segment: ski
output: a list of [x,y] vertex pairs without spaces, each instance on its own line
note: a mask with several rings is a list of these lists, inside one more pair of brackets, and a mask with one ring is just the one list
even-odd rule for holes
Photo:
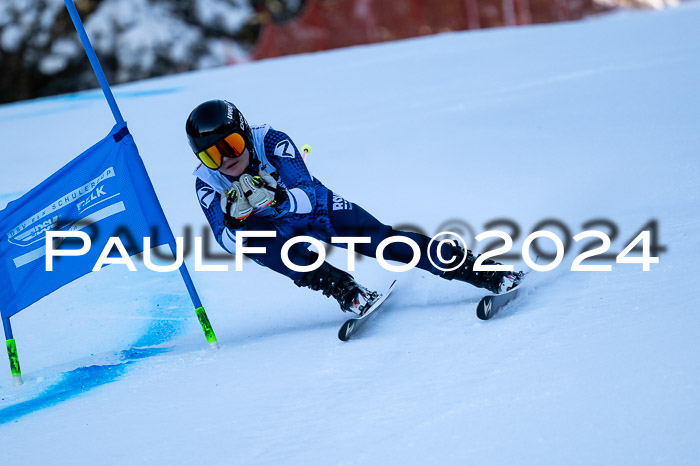
[[519,285],[504,293],[484,296],[477,305],[476,313],[477,317],[482,320],[488,320],[494,316],[500,309],[517,297],[522,288]]
[[376,300],[362,315],[348,319],[340,328],[338,334],[338,338],[342,341],[346,341],[360,329],[366,323],[370,316],[374,314],[391,293],[396,283],[396,280],[394,280],[384,294],[380,295]]

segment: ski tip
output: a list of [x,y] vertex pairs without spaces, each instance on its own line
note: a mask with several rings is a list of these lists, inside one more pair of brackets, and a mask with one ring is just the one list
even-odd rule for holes
[[489,320],[492,315],[493,301],[491,297],[487,296],[487,297],[482,298],[477,307],[477,311],[476,313],[478,318],[482,320]]
[[354,326],[354,319],[350,319],[343,324],[339,330],[338,334],[338,338],[342,341],[348,341],[353,332]]

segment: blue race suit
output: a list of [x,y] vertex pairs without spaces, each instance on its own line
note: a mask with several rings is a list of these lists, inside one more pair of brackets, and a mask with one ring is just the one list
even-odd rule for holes
[[[256,176],[259,171],[279,172],[279,184],[287,189],[288,199],[281,205],[263,208],[252,213],[243,228],[250,231],[277,231],[276,238],[246,238],[246,246],[267,248],[265,254],[250,254],[250,258],[262,265],[295,280],[301,279],[304,273],[291,270],[282,262],[281,251],[283,244],[292,237],[303,235],[310,236],[330,244],[332,237],[370,237],[372,242],[354,245],[358,253],[374,258],[378,244],[387,237],[396,236],[408,237],[417,243],[421,251],[420,260],[416,266],[437,275],[442,273],[431,265],[426,252],[431,239],[418,233],[398,231],[382,223],[358,205],[350,202],[335,194],[309,173],[304,161],[297,148],[285,133],[273,129],[268,125],[252,126],[254,153],[246,172]],[[236,249],[235,232],[224,226],[224,215],[220,206],[221,192],[228,189],[231,183],[237,179],[207,168],[201,163],[195,171],[197,196],[217,241],[229,253],[234,254]],[[413,250],[405,243],[394,242],[384,250],[383,258],[408,264],[413,258]],[[296,243],[289,251],[289,259],[299,266],[309,265],[314,259],[304,243]],[[436,255],[433,251],[433,261],[438,264]]]

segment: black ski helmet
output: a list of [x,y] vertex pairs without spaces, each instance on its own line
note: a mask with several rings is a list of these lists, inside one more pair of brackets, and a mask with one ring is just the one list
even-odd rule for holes
[[223,100],[211,100],[198,105],[190,114],[186,123],[186,130],[189,144],[195,154],[199,157],[199,153],[210,148],[231,134],[236,133],[241,135],[250,154],[255,159],[256,155],[253,143],[252,131],[246,120],[238,109],[233,103]]

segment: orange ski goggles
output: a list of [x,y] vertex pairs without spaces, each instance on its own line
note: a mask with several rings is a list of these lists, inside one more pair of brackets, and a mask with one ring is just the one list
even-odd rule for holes
[[246,145],[244,138],[238,133],[232,133],[205,150],[198,152],[197,155],[201,162],[207,167],[211,169],[216,170],[222,166],[223,157],[237,158],[244,152]]

